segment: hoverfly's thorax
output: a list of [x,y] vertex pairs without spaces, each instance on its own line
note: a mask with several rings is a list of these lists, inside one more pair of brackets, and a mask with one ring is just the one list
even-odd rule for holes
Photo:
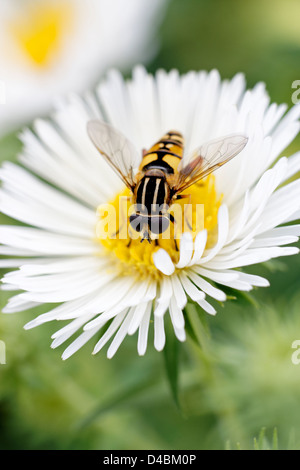
[[169,187],[164,176],[157,176],[151,175],[152,170],[146,172],[145,176],[141,179],[137,186],[136,191],[136,203],[140,212],[145,212],[149,215],[156,213],[161,212],[162,208],[168,203],[169,199],[170,192]]
[[183,145],[184,141],[182,136],[179,132],[171,131],[165,135],[155,144],[151,147],[149,151],[145,153],[142,161],[140,167],[140,171],[146,172],[151,169],[158,169],[165,173],[163,174],[170,175],[175,174],[178,166],[183,155]]

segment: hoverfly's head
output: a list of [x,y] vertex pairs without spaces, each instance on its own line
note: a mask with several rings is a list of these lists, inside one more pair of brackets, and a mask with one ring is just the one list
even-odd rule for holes
[[[169,228],[170,222],[169,217],[162,215],[148,216],[134,213],[130,216],[129,220],[131,228],[137,232],[140,233],[142,238],[141,241],[147,240],[151,244],[151,240],[157,238],[157,236],[165,232]],[[153,234],[153,237],[150,235]]]

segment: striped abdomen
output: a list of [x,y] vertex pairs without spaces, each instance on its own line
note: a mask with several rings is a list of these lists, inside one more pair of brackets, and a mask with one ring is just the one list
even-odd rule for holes
[[147,171],[145,176],[141,179],[137,187],[136,196],[137,211],[140,213],[145,213],[149,215],[159,214],[168,200],[170,191],[164,176],[152,175],[152,170],[149,170],[150,176]]
[[157,169],[161,170],[168,175],[173,174],[177,171],[177,168],[183,155],[183,147],[184,141],[182,135],[178,132],[174,131],[170,131],[165,135],[145,153],[139,169],[141,171],[145,172],[151,169]]

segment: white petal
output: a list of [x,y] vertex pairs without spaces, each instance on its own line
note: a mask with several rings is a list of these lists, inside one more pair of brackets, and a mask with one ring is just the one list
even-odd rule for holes
[[177,275],[173,275],[171,278],[173,289],[173,295],[176,302],[176,303],[180,309],[184,309],[185,306],[187,302],[187,298],[185,292],[179,279]]
[[192,272],[189,272],[189,276],[192,281],[203,291],[208,295],[220,301],[225,301],[226,297],[225,293],[218,289],[212,286],[209,282],[205,281],[202,277]]
[[134,308],[131,322],[128,328],[128,335],[132,335],[136,332],[140,325],[143,320],[146,311],[150,304],[151,307],[151,303],[147,302],[144,302]]
[[191,266],[196,264],[200,262],[202,256],[207,242],[207,230],[202,230],[202,231],[198,233],[195,239],[194,246],[194,253],[190,262],[187,266]]
[[186,340],[186,336],[185,329],[183,328],[179,328],[175,326],[174,327],[174,331],[176,336],[179,341],[184,342]]
[[205,298],[205,294],[192,283],[185,272],[183,272],[179,274],[179,275],[181,283],[187,294],[191,299],[195,301],[202,300]]
[[66,348],[62,355],[62,359],[65,360],[69,358],[70,357],[81,348],[85,344],[96,334],[98,330],[90,330],[92,331],[85,332],[80,335],[76,340],[71,343],[71,345]]
[[178,268],[182,268],[186,266],[190,263],[193,254],[194,248],[193,244],[192,235],[189,233],[184,233],[181,238],[180,243],[180,257],[179,261],[176,266]]
[[50,347],[54,349],[58,347],[66,341],[75,333],[82,327],[82,325],[90,319],[93,314],[86,314],[88,315],[83,315],[77,318],[64,327],[60,330],[56,332],[55,338]]
[[157,351],[161,351],[164,348],[166,339],[165,334],[164,325],[164,321],[163,317],[159,316],[154,316],[154,346]]
[[148,307],[145,314],[142,319],[142,321],[139,328],[138,343],[138,354],[141,356],[145,354],[147,347],[148,333],[150,321],[151,311],[151,304],[148,304]]
[[129,309],[125,309],[124,311],[117,315],[107,330],[101,338],[97,343],[93,351],[93,355],[99,352],[102,348],[110,339],[117,330],[123,321]]
[[207,312],[207,313],[211,315],[215,315],[216,314],[216,310],[205,300],[199,300],[197,302],[201,308]]
[[153,254],[153,260],[156,267],[156,268],[164,274],[169,276],[172,275],[175,270],[174,264],[173,263],[169,255],[165,250],[160,248],[160,249]]
[[109,347],[107,352],[107,356],[109,359],[112,358],[119,348],[124,339],[127,334],[128,330],[128,326],[129,326],[132,319],[132,313],[128,311],[127,315],[123,321],[112,342]]
[[171,319],[173,324],[174,328],[182,329],[183,328],[185,323],[183,314],[181,308],[177,305],[176,301],[173,297],[170,302],[169,310]]
[[168,309],[170,304],[170,300],[168,298],[167,300],[159,302],[156,306],[154,312],[154,316],[156,317],[160,317],[162,318]]

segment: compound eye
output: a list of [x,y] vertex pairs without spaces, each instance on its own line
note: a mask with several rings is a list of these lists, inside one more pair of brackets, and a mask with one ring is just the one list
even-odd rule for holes
[[151,232],[155,234],[159,234],[163,233],[168,229],[170,222],[169,218],[162,216],[159,216],[155,217],[150,217],[148,218],[148,222]]
[[144,223],[142,216],[136,214],[132,214],[129,218],[129,221],[132,228],[137,232],[141,232],[143,227]]

